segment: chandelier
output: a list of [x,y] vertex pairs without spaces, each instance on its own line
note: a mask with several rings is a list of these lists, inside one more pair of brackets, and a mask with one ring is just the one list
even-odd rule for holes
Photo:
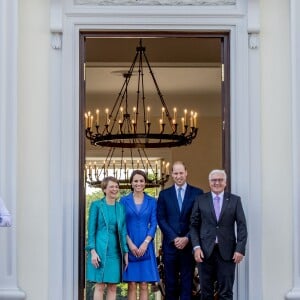
[[131,174],[134,170],[139,169],[145,172],[147,179],[145,188],[159,187],[164,188],[165,183],[168,181],[170,176],[169,163],[160,158],[149,158],[144,149],[137,149],[137,154],[130,150],[131,156],[124,156],[124,150],[123,148],[120,155],[116,155],[116,148],[110,148],[107,155],[103,160],[99,159],[90,159],[86,161],[85,172],[85,180],[90,187],[100,187],[103,177],[112,176],[119,180],[119,187],[122,189],[131,189],[130,178]]
[[[124,81],[116,99],[111,109],[107,108],[101,110],[97,109],[93,115],[90,111],[85,114],[85,132],[92,145],[108,147],[133,148],[152,148],[175,147],[191,144],[197,133],[197,112],[191,111],[188,114],[188,109],[183,109],[181,117],[175,106],[171,114],[162,95],[146,54],[146,48],[142,46],[142,40],[136,49],[136,53],[133,61],[128,71],[123,74]],[[147,98],[145,92],[145,70],[149,70],[148,71],[152,80],[152,85],[155,89],[157,94],[155,98],[152,96]],[[129,87],[133,80],[137,84],[136,94],[135,97],[129,97]],[[153,123],[155,109],[159,118]],[[136,76],[136,81],[131,79]],[[135,100],[130,99],[135,98]]]
[[[128,71],[123,72],[123,82],[120,90],[111,108],[96,109],[94,113],[90,111],[85,113],[85,134],[91,145],[109,149],[102,161],[96,160],[90,160],[86,162],[85,175],[86,182],[93,187],[100,187],[102,179],[107,176],[114,176],[119,180],[121,189],[127,189],[131,187],[129,180],[132,170],[141,169],[145,171],[147,178],[146,187],[163,187],[170,177],[169,168],[169,163],[160,158],[150,159],[144,149],[149,148],[163,148],[189,145],[197,135],[197,112],[182,109],[181,113],[174,107],[171,114],[162,95],[146,54],[146,50],[141,39],[132,63]],[[146,88],[156,91],[155,95],[146,96]]]

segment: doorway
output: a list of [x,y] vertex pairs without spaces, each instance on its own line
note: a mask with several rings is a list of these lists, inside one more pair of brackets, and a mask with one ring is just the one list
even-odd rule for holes
[[90,146],[85,137],[84,113],[88,110],[93,110],[98,106],[105,107],[113,101],[120,87],[123,72],[130,64],[140,39],[142,39],[149,57],[150,63],[154,65],[154,70],[160,87],[169,106],[184,107],[192,107],[199,112],[199,133],[192,145],[164,150],[159,153],[155,151],[149,151],[151,157],[162,157],[167,161],[183,160],[187,166],[189,174],[189,182],[194,185],[201,186],[204,190],[208,189],[207,178],[208,172],[213,168],[224,168],[228,175],[228,185],[230,189],[230,135],[229,44],[229,33],[161,32],[95,32],[81,31],[80,36],[80,104],[80,147],[79,222],[79,299],[85,299],[85,251],[87,203],[87,191],[84,172],[87,159],[103,159],[107,150]]

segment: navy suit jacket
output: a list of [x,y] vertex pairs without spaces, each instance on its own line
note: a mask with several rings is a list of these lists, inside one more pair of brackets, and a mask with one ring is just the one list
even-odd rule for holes
[[162,242],[163,253],[172,253],[178,250],[175,246],[173,242],[176,237],[189,237],[189,232],[190,218],[195,198],[204,192],[200,189],[192,186],[188,184],[185,193],[181,213],[180,211],[177,198],[175,185],[171,186],[171,187],[161,191],[158,198],[157,207],[157,218],[158,224],[163,234],[163,244]]
[[212,254],[217,236],[219,249],[221,255],[224,260],[231,260],[235,251],[244,255],[247,238],[247,230],[246,221],[240,197],[236,195],[225,192],[224,194],[223,203],[220,215],[219,220],[216,219],[211,191],[198,197],[195,201],[191,217],[191,223],[190,230],[192,245],[193,247],[200,246],[204,254],[204,257],[207,258]]

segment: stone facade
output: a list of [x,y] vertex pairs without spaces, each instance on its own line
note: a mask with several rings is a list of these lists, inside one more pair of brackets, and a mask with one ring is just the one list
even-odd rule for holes
[[235,5],[237,0],[74,0],[75,5],[87,5],[85,4],[94,5],[108,6],[113,5],[126,5],[131,6],[136,5],[140,6],[153,5],[176,6],[208,6]]

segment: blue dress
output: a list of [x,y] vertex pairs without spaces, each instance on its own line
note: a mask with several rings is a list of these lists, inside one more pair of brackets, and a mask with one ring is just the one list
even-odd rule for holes
[[126,282],[159,282],[160,278],[159,277],[157,264],[153,240],[157,229],[156,210],[157,204],[156,199],[145,193],[143,202],[140,208],[136,207],[133,197],[133,193],[130,194],[121,198],[121,203],[125,206],[127,233],[134,244],[138,247],[143,243],[147,236],[151,236],[152,240],[147,247],[150,255],[150,259],[135,262],[129,261],[128,267],[123,274],[123,280]]

